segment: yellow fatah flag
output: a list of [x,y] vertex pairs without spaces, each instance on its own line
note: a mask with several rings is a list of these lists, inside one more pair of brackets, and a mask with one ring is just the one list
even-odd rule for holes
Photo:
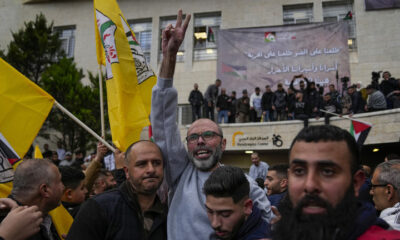
[[46,92],[7,63],[2,59],[0,57],[0,131],[21,158],[25,155],[49,113],[53,105],[54,101],[53,97]]
[[43,156],[38,145],[36,145],[34,151],[34,158],[37,159],[43,159]]
[[140,140],[140,134],[144,126],[150,125],[149,119],[151,104],[151,92],[152,88],[156,82],[156,76],[146,61],[145,57],[136,39],[134,34],[120,10],[116,0],[94,0],[94,8],[97,55],[98,63],[106,65],[106,80],[109,118],[113,142],[120,150],[125,151],[130,144],[136,141]]
[[66,239],[61,236],[63,235],[67,235],[71,226],[73,222],[73,218],[72,217],[62,204],[48,213],[51,216],[53,223],[60,238],[61,239]]

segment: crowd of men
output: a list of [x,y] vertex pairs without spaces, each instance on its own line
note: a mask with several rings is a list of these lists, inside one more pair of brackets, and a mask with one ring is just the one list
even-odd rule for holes
[[[345,87],[349,78],[343,78],[344,86],[341,93],[336,89],[334,84],[329,84],[329,92],[324,92],[324,87],[309,81],[304,75],[298,75],[293,77],[289,87],[285,90],[282,83],[278,83],[275,91],[272,90],[272,86],[266,84],[264,93],[257,86],[249,98],[247,89],[242,90],[242,98],[236,98],[236,91],[232,91],[230,96],[227,95],[225,88],[221,87],[222,83],[218,78],[214,83],[208,87],[203,97],[202,93],[198,89],[198,84],[196,83],[189,96],[189,102],[192,107],[192,121],[201,118],[201,109],[204,104],[204,117],[209,118],[215,122],[214,111],[218,112],[217,119],[217,123],[228,123],[261,122],[291,120],[295,119],[308,121],[309,118],[331,117],[326,112],[338,114],[352,114],[376,111],[395,108],[400,108],[400,79],[391,78],[391,73],[387,71],[382,74],[383,78],[379,84],[379,73],[374,73],[372,82],[365,89],[360,82],[356,84]],[[299,84],[299,89],[295,88],[293,83]],[[221,86],[220,94],[217,92]]]
[[[260,155],[256,153],[251,156],[253,165],[249,177],[240,168],[222,165],[221,160],[226,144],[222,129],[212,120],[205,118],[197,119],[187,131],[186,146],[181,140],[179,128],[176,122],[177,90],[172,86],[177,52],[182,42],[191,17],[187,15],[183,22],[181,9],[175,26],[168,25],[162,34],[163,58],[157,83],[153,89],[151,118],[154,142],[145,140],[132,143],[124,153],[117,151],[114,159],[116,169],[113,176],[101,169],[107,150],[103,144],[98,145],[96,154],[83,174],[81,169],[71,164],[57,168],[54,162],[48,159],[26,159],[15,170],[13,189],[9,198],[0,200],[0,209],[11,209],[0,221],[0,239],[60,239],[65,236],[67,240],[99,239],[235,239],[246,240],[277,239],[400,239],[398,219],[400,202],[399,195],[400,184],[399,177],[400,161],[391,161],[379,165],[374,172],[369,189],[375,205],[359,198],[359,191],[365,183],[365,174],[360,165],[359,149],[353,137],[346,130],[330,125],[307,126],[297,134],[290,147],[288,165],[278,165],[270,167],[260,160]],[[75,218],[68,233],[60,236],[48,213],[60,204],[64,205]],[[265,180],[266,192],[253,178]],[[376,210],[382,211],[379,218]]]

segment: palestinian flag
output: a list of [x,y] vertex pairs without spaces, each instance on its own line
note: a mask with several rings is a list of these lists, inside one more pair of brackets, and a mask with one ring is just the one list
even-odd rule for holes
[[215,42],[215,38],[214,33],[211,27],[208,28],[207,41],[210,42]]
[[247,67],[245,66],[238,66],[222,63],[222,73],[225,74],[226,74],[241,78],[241,79],[246,80],[247,78]]
[[154,142],[154,140],[152,132],[152,127],[150,124],[148,127],[148,136],[150,141],[153,142]]
[[352,13],[353,12],[349,11],[348,12],[344,18],[342,19],[345,20],[352,20],[352,16],[353,18]]
[[362,146],[364,143],[367,137],[372,126],[372,125],[368,123],[362,122],[355,120],[351,120],[350,133],[352,134],[356,141],[359,146]]

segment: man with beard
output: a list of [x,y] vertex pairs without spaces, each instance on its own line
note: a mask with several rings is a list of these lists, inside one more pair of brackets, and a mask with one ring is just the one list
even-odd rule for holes
[[166,239],[166,208],[159,199],[156,192],[162,182],[164,166],[162,154],[158,146],[154,143],[150,141],[139,141],[129,146],[125,154],[125,164],[124,169],[127,179],[119,188],[96,196],[90,199],[82,206],[71,227],[67,239],[83,239],[87,240],[94,239],[98,240],[105,239]]
[[335,239],[339,240],[354,239],[399,239],[400,233],[396,231],[386,231],[389,225],[381,219],[377,218],[375,209],[371,206],[357,201],[358,190],[364,181],[364,174],[359,165],[359,156],[358,147],[353,137],[347,131],[331,125],[322,125],[305,128],[294,138],[289,153],[288,190],[288,196],[281,204],[281,210],[282,218],[277,224],[273,234],[273,239],[279,240],[286,239],[290,240],[303,239],[322,239],[326,240]]
[[[183,24],[182,17],[182,12],[180,9],[175,27],[167,26],[162,35],[162,46],[163,58],[157,83],[153,88],[152,101],[151,121],[153,129],[153,138],[162,150],[166,166],[166,178],[169,188],[169,192],[168,239],[178,240],[197,239],[201,240],[208,239],[213,232],[204,208],[205,198],[202,188],[204,183],[213,170],[220,166],[219,162],[226,145],[221,128],[214,122],[209,119],[200,119],[194,122],[187,131],[187,151],[181,140],[179,129],[176,122],[177,100],[177,91],[173,86],[173,77],[176,61],[176,54],[183,40],[190,18],[188,13]],[[264,219],[269,221],[272,216],[269,203],[264,193],[253,180],[249,180],[250,184],[250,198],[257,203]]]
[[211,173],[204,185],[203,190],[206,196],[206,201],[205,206],[207,211],[207,215],[212,227],[215,231],[214,236],[218,239],[255,240],[265,239],[270,237],[270,227],[268,223],[262,219],[260,210],[255,206],[249,196],[249,183],[244,173],[240,168],[228,166],[221,166]]
[[93,187],[93,195],[96,195],[112,189],[116,187],[117,183],[114,177],[111,172],[104,169],[100,170],[95,179]]
[[265,180],[264,185],[267,189],[267,193],[269,201],[270,201],[271,205],[279,208],[281,199],[287,194],[288,182],[288,178],[287,174],[288,170],[288,165],[286,164],[281,164],[273,166],[269,169],[267,176]]

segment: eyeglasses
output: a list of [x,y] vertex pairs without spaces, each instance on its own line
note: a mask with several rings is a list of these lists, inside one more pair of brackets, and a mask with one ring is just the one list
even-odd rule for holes
[[371,184],[371,189],[375,188],[376,187],[385,187],[389,185],[393,187],[393,189],[397,190],[397,188],[391,184],[389,183],[385,183],[387,184]]
[[371,184],[371,189],[373,189],[377,187],[385,187],[389,184]]
[[190,135],[186,137],[187,142],[189,143],[193,143],[198,142],[198,141],[201,135],[204,141],[208,141],[213,139],[216,136],[218,136],[222,138],[222,135],[212,131],[206,131],[200,134],[195,133]]

